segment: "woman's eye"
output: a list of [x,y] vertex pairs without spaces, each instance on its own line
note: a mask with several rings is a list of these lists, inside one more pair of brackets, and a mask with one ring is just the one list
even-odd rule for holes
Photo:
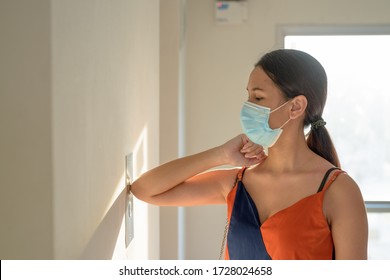
[[255,99],[256,101],[260,101],[264,98],[260,97],[256,97]]

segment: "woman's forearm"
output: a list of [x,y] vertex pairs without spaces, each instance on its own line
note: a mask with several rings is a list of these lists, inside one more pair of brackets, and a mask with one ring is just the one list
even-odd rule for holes
[[226,162],[223,151],[220,147],[216,147],[197,154],[181,158],[164,164],[145,173],[131,185],[131,189],[132,193],[141,200],[148,200],[148,198],[161,194],[168,191],[188,179],[211,168],[226,164]]

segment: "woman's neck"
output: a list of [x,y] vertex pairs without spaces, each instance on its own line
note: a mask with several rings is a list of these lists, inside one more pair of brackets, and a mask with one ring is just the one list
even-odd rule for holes
[[280,137],[277,143],[273,147],[268,150],[268,157],[266,161],[262,164],[262,168],[264,168],[272,172],[276,173],[295,172],[306,168],[311,165],[316,163],[312,161],[315,161],[317,157],[310,149],[307,144],[303,133],[292,138],[290,134],[289,137]]

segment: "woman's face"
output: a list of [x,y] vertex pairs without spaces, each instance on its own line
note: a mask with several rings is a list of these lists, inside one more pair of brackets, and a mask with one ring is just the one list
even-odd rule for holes
[[[284,95],[271,79],[264,71],[261,67],[255,67],[250,74],[247,88],[248,94],[248,101],[256,104],[262,106],[267,107],[271,109],[271,111],[278,107],[287,101],[286,97]],[[269,126],[272,128],[278,128],[283,124],[289,119],[288,110],[288,103],[286,105],[272,113],[271,114],[269,120]]]

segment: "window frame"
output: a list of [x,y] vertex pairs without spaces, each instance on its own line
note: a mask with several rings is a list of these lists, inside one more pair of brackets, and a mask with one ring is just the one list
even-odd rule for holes
[[276,48],[284,48],[284,40],[285,36],[324,36],[328,35],[332,36],[343,35],[347,36],[350,35],[390,35],[390,25],[386,24],[382,25],[319,25],[278,25],[276,28]]

